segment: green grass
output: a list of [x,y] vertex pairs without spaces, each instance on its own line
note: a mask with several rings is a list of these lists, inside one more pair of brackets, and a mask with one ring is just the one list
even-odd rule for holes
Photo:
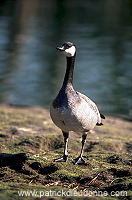
[[[91,191],[102,192],[103,195],[106,190],[108,192],[108,196],[102,195],[96,195],[83,197],[89,199],[97,200],[104,199],[131,199],[132,178],[132,162],[131,158],[132,144],[130,139],[131,133],[131,122],[118,119],[108,118],[105,123],[107,124],[102,127],[96,128],[94,132],[89,134],[85,148],[84,157],[86,164],[84,165],[75,165],[72,163],[72,159],[78,156],[81,146],[80,135],[73,133],[70,134],[70,138],[68,146],[69,158],[68,162],[64,163],[58,163],[54,162],[54,159],[62,156],[64,146],[61,131],[55,127],[51,121],[47,110],[40,108],[14,108],[6,106],[2,106],[0,110],[1,115],[0,116],[1,123],[0,134],[0,145],[1,143],[0,152],[0,199],[12,199],[17,200],[26,198],[19,196],[18,191],[37,191],[37,196],[30,196],[25,199],[34,199],[36,200],[40,199],[40,191],[60,191],[62,190],[83,193],[81,192]],[[68,197],[51,197],[55,199],[67,199],[69,198],[78,200],[83,198],[78,196]],[[121,132],[120,124],[125,123],[125,129]],[[110,196],[112,191],[117,192],[115,196]],[[127,195],[122,196],[122,191],[126,191]],[[43,199],[48,199],[49,197],[44,196]],[[110,124],[114,121],[114,125]]]

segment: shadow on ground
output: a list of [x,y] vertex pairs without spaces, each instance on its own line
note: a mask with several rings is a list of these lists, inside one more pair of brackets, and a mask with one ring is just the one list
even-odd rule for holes
[[[63,149],[63,138],[60,130],[54,126],[50,119],[48,110],[37,107],[21,108],[2,105],[0,108],[0,122],[1,120],[0,137],[1,146],[0,155],[0,199],[12,199],[16,200],[23,199],[37,200],[56,199],[77,200],[82,199],[91,199],[95,200],[102,199],[131,199],[131,192],[132,184],[131,180],[132,170],[132,162],[131,158],[132,148],[131,134],[132,128],[130,120],[107,116],[104,122],[104,126],[95,128],[88,136],[87,142],[85,147],[84,158],[87,164],[83,165],[74,165],[71,160],[79,154],[81,143],[80,138],[82,136],[76,133],[71,133],[68,147],[69,159],[67,163],[56,163],[52,160],[62,155]],[[55,197],[58,193],[57,192],[62,190],[67,192],[67,196],[59,196]],[[55,191],[54,195],[50,195],[49,191]],[[25,191],[28,193],[21,193]]]

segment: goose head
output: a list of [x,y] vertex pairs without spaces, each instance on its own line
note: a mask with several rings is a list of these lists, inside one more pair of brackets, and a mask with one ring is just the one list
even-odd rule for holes
[[73,57],[74,56],[76,52],[76,48],[74,44],[70,42],[66,42],[60,47],[55,48],[60,51],[66,55],[66,57]]

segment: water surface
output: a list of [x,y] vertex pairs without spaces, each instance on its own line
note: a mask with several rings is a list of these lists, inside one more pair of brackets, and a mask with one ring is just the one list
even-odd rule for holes
[[112,0],[90,0],[78,1],[62,0],[64,1],[56,0],[55,1],[49,0],[15,0],[3,0],[0,4],[0,103],[6,103],[16,105],[39,105],[44,107],[48,107],[60,89],[63,79],[65,71],[66,59],[61,53],[56,51],[55,47],[66,41],[71,41],[77,46],[77,54],[75,66],[74,81],[74,88],[87,96],[93,100],[104,114],[123,115],[132,115],[131,87],[132,73],[132,15],[130,1],[126,1],[120,0],[116,1]]

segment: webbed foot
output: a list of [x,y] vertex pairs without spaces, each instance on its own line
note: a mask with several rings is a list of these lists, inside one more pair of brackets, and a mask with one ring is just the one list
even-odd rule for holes
[[76,157],[78,158],[72,160],[73,163],[76,164],[85,164],[85,162],[83,158],[79,156],[80,157]]
[[56,162],[67,162],[68,158],[67,154],[66,156],[65,154],[63,157],[53,160]]

